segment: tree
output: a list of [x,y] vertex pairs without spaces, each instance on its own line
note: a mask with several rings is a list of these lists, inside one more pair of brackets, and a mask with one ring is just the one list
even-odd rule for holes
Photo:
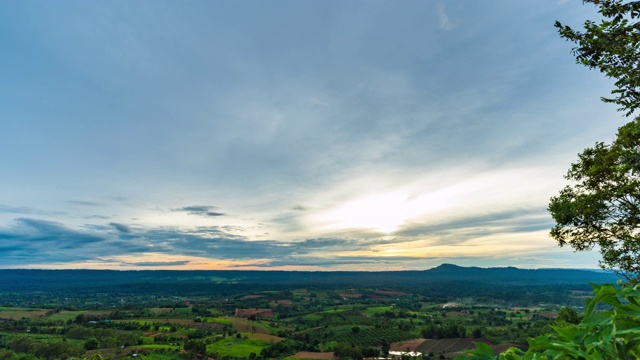
[[11,339],[9,343],[9,349],[15,352],[20,353],[29,353],[33,352],[36,346],[36,342],[33,338],[25,336],[18,336]]
[[[552,198],[548,209],[556,222],[550,234],[562,246],[569,245],[577,251],[591,250],[598,245],[603,258],[600,262],[601,268],[614,270],[626,277],[629,282],[636,283],[640,280],[640,116],[619,129],[616,140],[609,146],[599,142],[592,148],[585,149],[579,156],[579,161],[571,166],[565,178],[577,182],[563,189],[558,196]],[[606,102],[616,103],[627,117],[640,107],[640,16],[640,1],[604,0],[583,0],[598,6],[603,19],[598,23],[589,20],[585,22],[583,32],[577,31],[559,22],[555,24],[561,36],[577,44],[573,51],[577,62],[593,69],[597,69],[616,80],[612,98],[602,98]]]
[[187,340],[184,345],[184,350],[187,351],[192,351],[193,353],[200,354],[206,354],[206,343],[202,340],[197,339],[199,340]]
[[616,79],[615,88],[612,92],[615,98],[601,98],[606,102],[614,103],[620,106],[619,110],[626,111],[627,116],[640,107],[640,68],[639,64],[640,54],[640,25],[637,20],[640,16],[640,1],[632,1],[625,3],[621,0],[583,0],[584,3],[591,3],[599,7],[599,13],[605,18],[599,23],[587,20],[584,24],[585,32],[576,31],[569,27],[556,21],[555,25],[562,37],[577,44],[573,51],[578,63],[582,64],[592,69],[598,69],[609,77]]
[[638,282],[640,273],[640,117],[618,129],[617,139],[609,146],[599,142],[592,148],[587,148],[579,157],[579,161],[573,164],[565,177],[577,183],[565,187],[558,196],[552,198],[548,209],[557,223],[551,230],[551,236],[557,240],[560,246],[569,245],[577,251],[590,250],[597,244],[603,257],[599,265],[605,269],[614,269],[623,275],[631,282]]
[[556,324],[562,325],[563,324],[579,324],[581,320],[580,316],[574,308],[570,307],[562,307],[560,310],[556,319]]
[[381,350],[383,354],[383,356],[387,357],[389,353],[390,349],[390,345],[389,341],[385,338],[384,337],[381,341]]
[[362,350],[358,347],[353,347],[351,344],[344,342],[334,344],[334,356],[338,359],[346,359],[359,360],[363,359],[363,355]]
[[91,350],[98,349],[99,345],[99,343],[97,339],[93,338],[91,338],[84,343],[84,349],[87,350]]

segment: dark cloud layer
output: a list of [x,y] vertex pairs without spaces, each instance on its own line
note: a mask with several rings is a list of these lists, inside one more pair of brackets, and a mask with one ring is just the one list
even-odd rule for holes
[[[0,257],[5,258],[5,265],[37,264],[92,260],[121,255],[134,255],[150,252],[175,256],[180,255],[229,260],[271,260],[273,264],[281,265],[318,264],[336,264],[364,262],[366,257],[331,261],[307,256],[316,252],[331,252],[361,250],[366,250],[373,245],[393,242],[393,240],[374,241],[370,242],[343,238],[317,238],[288,243],[274,240],[252,240],[246,237],[229,233],[222,226],[202,227],[187,230],[175,228],[135,229],[125,224],[111,222],[108,226],[87,224],[80,230],[72,229],[59,223],[37,219],[21,218],[15,220],[12,227],[0,229]],[[131,263],[136,266],[174,266],[187,264],[179,261]]]
[[128,226],[124,224],[116,223],[112,222],[108,224],[120,232],[123,233],[127,234],[132,232],[131,228]]
[[213,206],[192,205],[194,206],[188,206],[176,209],[174,211],[181,211],[186,212],[192,215],[197,215],[209,217],[218,217],[223,216],[226,214],[216,211],[219,207]]
[[88,225],[81,230],[70,228],[60,223],[37,219],[25,218],[15,219],[12,227],[0,229],[0,240],[4,246],[0,250],[0,256],[3,260],[3,265],[19,265],[57,263],[96,260],[106,256],[135,254],[152,251],[152,243],[142,238],[133,237],[123,234],[119,237],[111,235],[110,227]]

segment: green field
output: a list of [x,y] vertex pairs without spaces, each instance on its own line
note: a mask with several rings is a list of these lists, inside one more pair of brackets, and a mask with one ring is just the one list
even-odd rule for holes
[[207,322],[212,322],[224,325],[232,325],[232,321],[228,318],[224,317],[215,317],[215,318],[203,318],[203,321],[206,319]]
[[390,312],[394,312],[394,308],[393,308],[389,306],[379,306],[375,307],[368,307],[364,313],[369,316],[376,316],[384,313],[390,311]]
[[322,312],[326,313],[331,314],[343,312],[347,309],[343,308],[336,308],[338,309],[333,308],[331,309],[329,309]]
[[259,340],[241,338],[229,337],[207,345],[207,352],[209,353],[221,356],[247,357],[252,353],[259,354],[262,349],[271,344],[267,342]]
[[302,316],[304,317],[301,318],[306,321],[318,321],[322,320],[323,317],[321,315],[317,314],[310,314]]

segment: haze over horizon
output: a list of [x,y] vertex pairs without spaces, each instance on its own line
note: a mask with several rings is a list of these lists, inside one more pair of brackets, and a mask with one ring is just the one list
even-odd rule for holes
[[553,222],[545,207],[565,184],[564,174],[579,152],[598,141],[610,142],[625,119],[599,97],[609,95],[613,83],[601,74],[575,64],[570,44],[561,39],[553,26],[555,19],[577,28],[596,11],[580,2],[556,0],[538,2],[412,1],[309,1],[178,2],[149,0],[96,2],[0,2],[0,66],[3,70],[0,95],[0,268],[373,270],[426,269],[446,262],[464,266],[542,268],[596,268],[599,252],[574,253],[547,236]]

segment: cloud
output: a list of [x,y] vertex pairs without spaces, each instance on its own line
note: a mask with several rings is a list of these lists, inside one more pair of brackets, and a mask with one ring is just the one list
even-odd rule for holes
[[293,248],[306,250],[313,249],[324,249],[337,246],[342,247],[351,247],[355,242],[354,240],[338,238],[316,238],[312,239],[306,239],[302,241],[296,242],[291,243],[289,246]]
[[520,233],[526,233],[549,230],[553,225],[552,220],[544,209],[537,208],[517,209],[478,215],[462,216],[431,224],[409,223],[393,234],[400,237],[421,238],[430,238],[433,245],[450,245],[463,244],[470,240],[490,235],[512,234],[516,236]]
[[[356,266],[363,270],[381,270],[380,265],[387,268],[389,265],[408,264],[423,260],[415,257],[403,256],[395,256],[391,257],[387,256],[331,256],[313,257],[297,256],[295,257],[289,257],[282,259],[272,259],[264,263],[257,264],[239,265],[235,267],[256,267],[263,268],[293,266],[310,266],[322,268],[329,268],[344,265]],[[370,264],[370,268],[365,266]]]
[[88,206],[100,206],[104,204],[101,204],[96,202],[88,201],[70,200],[69,203],[77,205]]
[[[395,240],[374,241],[370,242],[343,238],[314,238],[291,242],[285,242],[273,240],[253,240],[246,237],[226,232],[227,226],[203,226],[185,229],[177,227],[133,228],[127,224],[112,222],[107,225],[84,224],[81,230],[73,229],[56,222],[26,218],[15,219],[12,227],[0,229],[0,255],[5,261],[4,265],[57,263],[103,259],[126,255],[134,256],[152,252],[169,257],[174,256],[182,256],[233,261],[258,260],[265,262],[277,260],[279,264],[295,265],[305,263],[304,258],[313,259],[326,252],[339,253],[351,251],[366,251],[377,244],[391,242]],[[159,260],[151,262],[147,261],[135,266],[168,266],[189,265],[186,263],[175,263]],[[135,265],[135,261],[122,264]],[[118,234],[114,234],[113,229],[117,230]],[[309,264],[317,262],[309,260]]]
[[451,30],[455,27],[454,25],[450,20],[446,12],[444,3],[443,2],[439,2],[436,6],[437,6],[437,11],[439,22],[440,28],[447,31]]
[[506,225],[513,229],[516,228],[528,227],[534,224],[544,223],[545,228],[550,228],[551,219],[545,209],[535,208],[517,209],[502,211],[478,215],[473,215],[461,216],[433,224],[424,225],[418,224],[410,224],[394,234],[401,236],[416,236],[443,231],[469,228],[502,226]]
[[218,217],[226,215],[220,212],[214,211],[219,207],[211,206],[201,206],[197,205],[195,206],[188,206],[176,209],[173,211],[183,211],[193,215],[196,215],[208,217]]
[[200,213],[209,211],[211,209],[216,208],[212,206],[187,206],[178,209],[176,210],[189,212],[196,213]]
[[82,232],[68,228],[60,223],[30,218],[20,218],[15,220],[12,227],[0,230],[0,238],[4,244],[0,251],[0,255],[5,265],[25,263],[40,263],[64,261],[76,261],[91,258],[95,253],[91,249],[105,249],[104,244],[108,238],[99,234]]
[[215,217],[222,216],[226,215],[224,213],[216,212],[209,212],[205,213],[206,216]]
[[[152,251],[157,248],[164,248],[162,244],[145,237],[145,234],[134,234],[133,230],[129,233],[120,232],[120,235],[113,235],[113,225],[108,226],[87,224],[80,229],[74,229],[57,222],[27,218],[20,218],[13,221],[12,226],[0,229],[0,241],[4,244],[0,248],[0,256],[3,260],[2,266],[37,264],[66,263],[88,261],[94,261],[101,258],[127,254],[142,254]],[[126,225],[118,224],[121,229],[131,228]],[[168,253],[172,249],[164,247]]]
[[[220,266],[230,268],[273,268],[371,270],[396,269],[423,269],[449,261],[467,265],[478,264],[518,264],[531,266],[533,260],[526,260],[535,254],[544,255],[545,249],[555,247],[552,242],[535,244],[530,240],[539,228],[546,227],[547,219],[536,208],[478,216],[463,217],[446,222],[430,225],[412,224],[391,237],[375,237],[371,234],[362,237],[322,237],[302,239],[294,241],[258,240],[228,232],[228,226],[204,226],[188,228],[163,226],[150,228],[112,222],[107,225],[86,224],[77,230],[56,222],[37,219],[17,218],[11,227],[0,228],[0,256],[3,267],[20,266],[70,266],[74,264],[89,264],[95,267],[121,268],[142,267],[193,267]],[[496,252],[495,248],[500,247],[504,250]]]
[[80,218],[87,219],[95,219],[104,220],[113,218],[111,216],[97,215],[86,215],[88,216],[83,216]]
[[34,208],[21,206],[13,206],[2,204],[0,204],[0,213],[6,213],[32,215],[61,215],[65,212],[57,211],[46,211]]
[[150,262],[145,262],[129,263],[125,263],[126,265],[130,265],[142,267],[153,267],[174,266],[180,266],[187,265],[191,262],[189,260],[185,260],[183,261],[168,261],[162,262],[164,261]]
[[67,228],[63,224],[55,222],[29,218],[20,218],[16,220],[21,234],[32,241],[36,242],[57,242],[64,246],[71,246],[93,243],[103,241],[102,237],[90,234],[83,233]]
[[108,224],[117,230],[122,233],[128,234],[132,232],[131,228],[128,226],[127,225],[113,222],[112,222]]

